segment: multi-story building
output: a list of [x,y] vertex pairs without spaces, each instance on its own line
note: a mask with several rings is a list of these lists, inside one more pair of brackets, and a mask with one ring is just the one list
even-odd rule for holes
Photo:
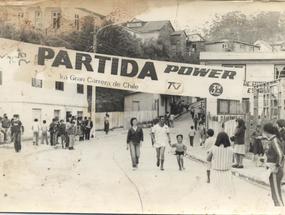
[[[88,93],[90,87],[85,85],[68,83],[68,82],[53,81],[52,79],[46,79],[44,74],[36,70],[32,73],[30,69],[24,70],[20,69],[20,55],[24,56],[26,54],[21,52],[21,47],[19,44],[18,48],[8,54],[1,55],[0,64],[0,90],[1,94],[0,99],[0,117],[5,113],[11,118],[14,114],[18,114],[26,129],[25,136],[30,138],[32,134],[31,128],[33,122],[36,117],[39,121],[46,120],[49,124],[54,117],[66,120],[71,115],[80,117],[92,115],[89,108],[91,100],[90,95],[95,96],[95,93]],[[12,44],[18,44],[18,42],[1,39],[1,44],[9,43]],[[31,64],[32,69],[32,63],[30,59],[27,62]]]
[[[201,64],[215,66],[233,67],[238,68],[243,68],[244,76],[244,101],[247,108],[241,109],[244,114],[244,109],[251,114],[261,115],[263,108],[259,109],[260,110],[254,109],[254,104],[256,99],[256,95],[254,93],[254,89],[255,85],[272,81],[277,80],[285,75],[285,52],[251,52],[247,53],[233,52],[201,52],[200,61],[201,59]],[[234,114],[239,112],[234,110],[239,110],[238,106],[242,107],[242,104],[237,101],[222,101],[219,100],[212,105],[217,107],[214,112],[214,114]],[[220,111],[221,103],[228,104],[224,111]],[[230,106],[233,106],[231,111]]]
[[187,37],[185,31],[176,31],[171,34],[171,55],[174,56],[180,57],[185,57],[187,55],[186,48],[186,43]]
[[205,39],[199,34],[187,34],[186,50],[187,50],[190,61],[190,63],[199,64],[200,62],[200,52],[205,51]]
[[260,50],[260,47],[256,45],[251,44],[235,40],[228,40],[227,39],[223,40],[210,42],[205,42],[205,51],[208,52],[255,52]]
[[168,42],[168,40],[170,44],[170,35],[175,31],[170,21],[168,20],[164,21],[144,21],[136,19],[134,19],[130,22],[128,22],[122,25],[126,27],[125,29],[129,31],[131,34],[136,35],[137,38],[139,38],[144,42],[148,40],[159,40],[159,39],[163,40],[167,40],[163,42]]
[[28,28],[40,31],[46,34],[57,34],[75,31],[80,31],[83,25],[84,19],[89,16],[94,18],[94,26],[100,26],[104,20],[104,16],[93,11],[89,10],[85,8],[75,7],[77,8],[68,7],[52,6],[52,1],[42,1],[38,2],[32,2],[19,5],[11,5],[7,4],[0,7],[0,17],[1,23],[13,25],[16,29]]

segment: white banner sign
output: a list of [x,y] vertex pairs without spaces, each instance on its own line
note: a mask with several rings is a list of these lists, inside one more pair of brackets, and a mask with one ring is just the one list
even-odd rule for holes
[[19,70],[18,77],[14,77],[19,81],[25,81],[41,77],[42,80],[51,79],[56,81],[69,82],[80,84],[127,90],[152,93],[201,97],[208,98],[241,99],[243,86],[244,74],[243,69],[218,67],[161,61],[157,61],[145,59],[140,59],[83,52],[58,48],[37,45],[4,39],[0,39],[0,65],[2,70],[4,70],[4,74],[12,70]]

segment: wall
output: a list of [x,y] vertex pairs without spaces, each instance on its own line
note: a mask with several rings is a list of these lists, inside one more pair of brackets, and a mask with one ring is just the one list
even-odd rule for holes
[[[55,90],[55,82],[46,80],[38,74],[33,76],[43,80],[43,88],[38,88],[32,87],[32,81],[30,71],[18,71],[17,66],[13,67],[8,65],[8,62],[3,61],[1,64],[0,70],[3,74],[3,82],[0,86],[1,97],[0,98],[0,109],[1,111],[0,115],[7,113],[10,119],[15,114],[19,114],[22,121],[26,129],[25,136],[29,136],[31,133],[31,127],[35,116],[33,116],[33,109],[41,109],[40,119],[46,119],[49,123],[54,116],[54,110],[60,110],[61,114],[60,118],[65,120],[66,111],[70,111],[73,115],[77,115],[77,111],[82,111],[84,116],[90,116],[87,112],[88,103],[87,102],[87,86],[84,87],[84,94],[78,94],[76,84],[66,83],[64,85],[64,91]],[[8,72],[5,68],[10,68]]]
[[[108,112],[109,116],[110,124],[110,128],[116,128],[123,127],[124,125],[124,112]],[[105,113],[96,113],[95,116],[95,129],[98,130],[103,130],[104,128],[104,121]]]

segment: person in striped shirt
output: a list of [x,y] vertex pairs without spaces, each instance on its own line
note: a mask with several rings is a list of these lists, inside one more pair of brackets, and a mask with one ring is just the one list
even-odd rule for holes
[[232,178],[231,169],[233,157],[233,151],[231,147],[230,140],[228,134],[225,132],[220,132],[217,136],[215,143],[211,150],[209,151],[207,159],[208,162],[211,162],[211,176],[213,184],[213,187],[217,188],[224,196],[228,198],[234,195],[234,188]]
[[268,142],[267,148],[266,146],[265,149],[265,153],[267,158],[267,162],[266,164],[267,168],[270,173],[269,180],[271,191],[272,198],[275,206],[284,206],[281,189],[281,182],[283,177],[284,155],[284,148],[283,148],[279,138],[279,133],[277,128],[271,123],[266,123],[263,127],[263,133],[266,138]]

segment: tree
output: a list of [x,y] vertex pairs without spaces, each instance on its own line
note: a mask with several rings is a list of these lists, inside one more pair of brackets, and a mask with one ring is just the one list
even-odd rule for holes
[[141,45],[141,41],[137,38],[129,33],[124,27],[115,25],[111,25],[107,27],[106,27],[97,33],[96,41],[97,47],[97,51],[95,52],[106,54],[107,54],[130,57],[142,57],[143,53]]
[[204,30],[207,39],[213,41],[222,40],[220,39],[238,40],[250,43],[253,43],[258,40],[263,40],[271,42],[278,40],[285,40],[285,14],[278,12],[262,12],[255,15],[248,16],[238,11],[234,11],[221,16],[217,15],[213,20],[209,28]]

